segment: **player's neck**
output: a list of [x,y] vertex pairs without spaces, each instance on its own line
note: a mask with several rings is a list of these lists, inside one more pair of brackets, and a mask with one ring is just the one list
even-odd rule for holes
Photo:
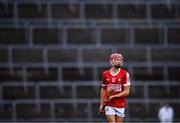
[[116,75],[118,72],[119,74],[120,68],[111,67],[110,72],[112,75]]

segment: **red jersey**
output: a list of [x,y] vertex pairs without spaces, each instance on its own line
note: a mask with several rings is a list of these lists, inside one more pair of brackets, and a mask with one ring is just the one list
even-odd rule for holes
[[[106,91],[105,99],[107,97],[108,91],[112,89],[114,90],[111,95],[114,95],[119,93],[123,91],[124,90],[124,86],[130,85],[129,73],[126,71],[122,69],[121,69],[114,75],[109,71],[111,70],[107,70],[103,73],[102,78],[102,86],[105,87]],[[126,106],[126,104],[125,97],[119,97],[121,98],[116,98],[111,100],[107,102],[106,103],[107,107],[108,106],[119,108],[125,108]]]

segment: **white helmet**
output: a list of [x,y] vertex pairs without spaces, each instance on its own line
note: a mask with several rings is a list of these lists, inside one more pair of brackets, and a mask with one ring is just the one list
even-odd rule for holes
[[110,55],[110,63],[114,62],[115,61],[120,61],[120,66],[124,65],[123,64],[123,58],[122,54],[116,53],[114,53]]

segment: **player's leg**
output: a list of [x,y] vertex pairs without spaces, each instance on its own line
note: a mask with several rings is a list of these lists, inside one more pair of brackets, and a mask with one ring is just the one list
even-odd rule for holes
[[115,115],[115,119],[116,123],[123,123],[123,117],[118,117],[120,116]]
[[116,123],[115,115],[108,115],[106,116],[109,123]]
[[110,107],[111,106],[106,106],[105,108],[105,112],[107,119],[109,123],[115,123],[115,112],[114,108]]
[[123,121],[123,119],[125,115],[125,108],[115,108],[115,112],[116,116],[115,117],[116,123],[122,123]]

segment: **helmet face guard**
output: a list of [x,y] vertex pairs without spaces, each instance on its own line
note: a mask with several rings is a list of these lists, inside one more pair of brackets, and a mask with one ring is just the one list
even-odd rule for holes
[[123,58],[122,54],[116,53],[114,53],[110,55],[110,61],[111,65],[113,65],[118,68],[122,66],[123,64]]

